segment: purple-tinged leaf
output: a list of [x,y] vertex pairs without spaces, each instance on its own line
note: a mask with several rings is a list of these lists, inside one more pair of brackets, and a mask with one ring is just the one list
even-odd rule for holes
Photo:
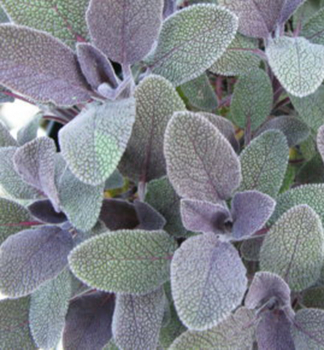
[[234,197],[231,204],[231,212],[233,219],[233,225],[232,234],[234,239],[238,240],[247,238],[263,227],[270,218],[275,208],[276,202],[269,196],[263,193],[256,191],[248,191],[237,193]]
[[102,83],[106,83],[113,89],[117,88],[119,81],[115,74],[114,69],[112,65],[105,55],[98,49],[92,45],[87,43],[79,43],[77,46],[77,56],[82,72],[90,86],[96,91]]
[[29,327],[28,315],[29,315],[30,297],[20,298],[21,299],[12,300],[8,299],[0,301],[0,339],[1,349],[6,350],[20,349],[29,350],[35,350],[38,348],[34,343]]
[[258,345],[258,350],[295,350],[294,342],[290,332],[291,321],[287,317],[284,312],[280,310],[277,310],[272,312],[270,311],[264,313],[262,318],[257,327],[256,332],[256,337]]
[[306,0],[285,0],[281,10],[279,21],[280,24],[284,24],[292,15],[297,9],[297,8],[303,4]]
[[39,200],[34,202],[28,206],[28,209],[31,214],[37,219],[45,223],[56,224],[62,223],[68,220],[66,216],[63,212],[59,212],[59,213],[55,211],[52,204],[50,200],[45,199],[43,200]]
[[65,323],[65,317],[67,313],[72,290],[71,281],[71,273],[67,270],[63,270],[63,272],[53,279],[45,283],[37,290],[32,294],[30,307],[29,318],[30,327],[32,335],[37,345],[43,349],[52,349],[59,343]]
[[161,328],[166,300],[163,287],[157,288],[157,290],[147,294],[139,296],[128,294],[118,294],[116,300],[116,306],[112,323],[113,337],[115,342],[118,347],[125,350],[144,349],[156,349],[157,345],[160,328]]
[[140,223],[138,219],[137,214],[135,208],[133,204],[124,200],[118,199],[104,199],[101,210],[99,218],[103,221],[108,229],[112,231],[123,229],[133,229],[139,225]]
[[115,304],[115,295],[97,291],[80,296],[72,299],[66,319],[66,323],[63,335],[63,347],[67,350],[101,350],[106,343],[111,339],[112,335],[111,325]]
[[232,310],[239,306],[246,290],[247,286],[246,270],[235,248],[229,243],[219,241],[216,235],[212,234],[205,234],[193,237],[185,241],[175,253],[171,265],[171,279],[172,293],[176,309],[180,319],[189,329],[198,330],[205,330],[215,326],[229,316]]
[[23,146],[17,149],[13,159],[15,168],[16,170],[25,182],[33,186],[37,189],[42,192],[50,199],[55,210],[59,212],[60,202],[54,176],[55,174],[55,164],[56,146],[54,141],[47,137],[41,137],[29,142]]
[[253,239],[244,240],[241,245],[240,247],[240,251],[243,258],[248,261],[259,261],[260,259],[260,252],[261,248],[264,238],[263,236],[255,236],[251,238]]
[[135,120],[135,98],[129,98],[112,102],[108,101],[101,105],[94,103],[85,108],[73,121],[64,126],[59,133],[59,140],[62,154],[73,174],[83,182],[90,185],[95,186],[104,183],[107,178],[111,175],[116,168],[125,150],[132,131],[133,124]]
[[230,233],[231,225],[227,229],[227,224],[232,224],[232,219],[231,214],[227,208],[219,204],[215,204],[208,202],[203,201],[186,199],[182,199],[180,207],[181,215],[183,224],[187,230],[197,232],[210,233],[221,234]]
[[64,268],[67,264],[67,257],[73,246],[73,240],[70,232],[62,230],[58,227],[52,226],[43,226],[39,228],[22,231],[7,238],[0,247],[0,292],[10,297],[17,298],[30,294],[46,281],[55,278]]
[[120,171],[135,181],[140,181],[147,182],[153,179],[158,178],[166,174],[166,166],[163,151],[164,135],[167,124],[175,111],[184,111],[186,107],[170,82],[159,76],[151,75],[142,81],[135,91],[136,105],[136,116],[131,137],[128,144],[119,166]]
[[179,195],[183,197],[200,200],[213,202],[217,202],[228,199],[241,182],[241,169],[239,160],[232,147],[219,130],[204,117],[198,114],[187,112],[176,112],[168,124],[165,135],[164,154],[166,159],[168,176],[170,181]]
[[295,316],[294,322],[294,326],[291,327],[291,331],[294,341],[296,350],[324,350],[324,310],[315,309],[309,308],[311,309],[303,309],[298,311]]
[[0,147],[3,147],[18,146],[18,144],[16,140],[11,135],[9,131],[1,121],[0,124]]
[[20,146],[22,146],[27,143],[33,140],[37,137],[37,134],[39,126],[40,121],[43,115],[42,113],[38,113],[35,117],[22,128],[18,131],[17,138],[17,140]]
[[164,0],[163,17],[165,19],[171,15],[176,11],[176,0]]
[[73,51],[50,35],[29,28],[16,26],[9,24],[0,25],[0,82],[7,87],[16,91],[37,101],[45,103],[52,102],[58,105],[73,105],[81,102],[85,102],[90,99],[90,93],[88,86],[79,69],[76,58]]
[[30,225],[31,225],[34,220],[26,208],[20,204],[8,199],[0,198],[0,245],[8,237],[13,234],[23,230]]
[[137,226],[137,229],[142,229],[150,231],[151,230],[161,230],[165,226],[166,222],[162,215],[151,206],[148,204],[135,199],[134,206],[137,216],[139,222],[139,226]]
[[88,25],[93,43],[97,47],[111,60],[124,65],[133,64],[146,56],[149,52],[158,35],[162,20],[163,0],[91,0],[87,15]]

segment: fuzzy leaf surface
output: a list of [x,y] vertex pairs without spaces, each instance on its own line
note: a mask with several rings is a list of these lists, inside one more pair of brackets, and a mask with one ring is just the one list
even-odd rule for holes
[[301,97],[307,96],[315,92],[320,86],[324,79],[324,70],[323,66],[324,60],[324,46],[310,43],[307,39],[300,37],[293,38],[287,37],[280,37],[272,41],[266,49],[266,54],[268,58],[269,64],[278,80],[287,91],[294,96]]
[[251,71],[247,74],[241,76],[235,86],[231,104],[231,115],[232,119],[236,125],[244,129],[250,127],[252,131],[258,128],[265,120],[270,113],[272,108],[273,98],[273,93],[270,80],[267,74],[261,69]]
[[316,44],[324,45],[324,8],[319,9],[314,15],[309,18],[303,26],[301,33],[301,37],[302,36],[306,38],[313,43]]
[[308,308],[315,308],[324,309],[324,290],[323,286],[319,286],[321,287],[317,287],[306,290],[303,294],[302,300],[302,304],[306,306]]
[[32,336],[30,332],[28,319],[30,303],[30,297],[21,298],[13,300],[9,299],[1,300],[0,303],[0,342],[2,349],[7,350],[13,349],[36,350],[37,348],[33,341]]
[[0,248],[0,290],[3,294],[14,298],[18,298],[29,294],[36,290],[38,287],[48,280],[56,277],[64,268],[67,264],[67,257],[73,246],[72,236],[70,232],[62,230],[58,227],[54,226],[43,226],[39,228],[22,231],[7,238]]
[[323,160],[324,160],[324,125],[323,125],[319,128],[317,136],[317,147],[320,154]]
[[299,205],[292,208],[280,217],[280,218],[271,228],[267,234],[263,243],[260,254],[260,264],[261,270],[268,271],[275,273],[282,277],[289,285],[293,291],[301,291],[312,285],[320,276],[324,255],[324,236],[321,221],[319,217],[314,210],[307,205]]
[[306,2],[306,0],[284,0],[284,4],[281,10],[279,22],[280,24],[284,24],[291,16],[302,4]]
[[76,58],[72,50],[48,34],[25,27],[21,27],[9,24],[0,25],[0,82],[8,88],[15,90],[28,97],[39,102],[45,103],[52,102],[58,105],[72,105],[89,100],[90,94],[85,80],[80,72]]
[[106,343],[111,339],[112,335],[111,325],[115,304],[115,299],[114,295],[98,291],[80,296],[73,299],[70,305],[68,313],[66,317],[66,323],[63,335],[63,345],[65,350],[101,350]]
[[113,172],[116,168],[125,150],[131,134],[132,128],[135,118],[135,102],[134,98],[130,98],[113,102],[108,101],[102,105],[91,104],[88,108],[83,110],[74,120],[63,127],[59,133],[59,140],[62,154],[73,174],[83,182],[87,184],[95,186],[104,182]]
[[59,343],[65,323],[65,317],[67,313],[72,290],[71,281],[71,276],[69,270],[63,270],[64,271],[54,279],[47,282],[32,294],[29,315],[29,321],[32,335],[37,345],[43,349],[50,349],[54,347]]
[[263,237],[259,237],[253,237],[253,239],[245,240],[242,243],[240,247],[240,251],[243,258],[248,261],[259,261],[260,259],[260,252],[263,241]]
[[232,314],[218,325],[217,326],[205,331],[197,331],[189,330],[176,339],[174,343],[171,345],[170,350],[186,350],[191,349],[208,350],[212,349],[217,350],[252,350],[254,327],[248,327],[254,316],[253,312],[244,308],[240,308],[233,314]]
[[174,114],[167,127],[165,135],[164,154],[166,159],[168,176],[170,181],[179,195],[188,198],[213,202],[226,199],[231,196],[232,192],[237,188],[241,180],[241,169],[239,160],[232,147],[222,134],[207,119],[200,115],[189,112],[180,112]]
[[285,136],[279,131],[271,130],[264,133],[252,141],[246,149],[244,149],[240,156],[242,171],[242,182],[238,191],[256,190],[275,198],[277,195],[282,184],[288,163],[289,153],[289,148]]
[[[176,252],[173,258],[171,266],[171,279],[172,293],[176,309],[180,318],[184,325],[190,329],[197,330],[205,330],[215,326],[229,316],[232,310],[240,304],[247,287],[246,270],[236,250],[231,244],[219,241],[216,235],[212,234],[204,234],[194,237],[192,237],[185,241]],[[226,279],[222,278],[226,275]]]
[[92,238],[81,244],[73,250],[69,257],[69,263],[73,273],[81,280],[92,287],[102,290],[120,293],[145,294],[155,289],[169,279],[170,267],[170,261],[176,248],[175,242],[168,234],[163,231],[125,230],[121,230],[116,232],[109,232]]
[[119,166],[120,171],[135,181],[142,181],[147,182],[153,179],[158,178],[166,174],[166,166],[163,152],[164,134],[168,123],[174,112],[186,110],[184,104],[172,85],[164,78],[159,76],[151,75],[139,84],[135,91],[136,105],[136,117],[131,136],[126,149]]
[[89,9],[87,13],[87,19],[90,32],[93,43],[110,59],[121,64],[134,64],[148,54],[159,33],[162,20],[163,1],[161,0],[97,0],[91,0]]
[[1,121],[0,123],[0,147],[7,147],[14,146],[12,147],[18,146],[18,144],[16,140],[11,135],[9,131],[6,127]]
[[120,173],[118,169],[116,169],[109,177],[106,181],[105,184],[105,191],[112,189],[120,188],[123,187],[124,181],[122,174]]
[[162,286],[156,290],[147,294],[138,296],[129,294],[121,294],[117,295],[116,304],[112,326],[114,341],[118,347],[125,350],[144,349],[156,349],[159,333],[161,327],[166,300]]
[[20,146],[22,146],[27,143],[33,140],[37,137],[37,133],[39,126],[40,121],[42,117],[42,113],[38,113],[35,117],[22,128],[18,131],[17,136],[17,140]]
[[134,206],[137,216],[139,222],[139,226],[137,226],[137,229],[142,229],[150,231],[153,230],[161,230],[165,226],[166,222],[162,215],[151,206],[148,204],[144,202],[138,201],[140,200],[135,200],[134,202]]
[[57,213],[54,209],[50,200],[45,199],[43,200],[39,200],[34,202],[28,206],[28,210],[33,216],[34,217],[43,222],[53,224],[58,224],[67,221],[67,219],[66,215],[62,212]]
[[174,85],[178,86],[186,82],[198,77],[215,62],[221,57],[234,38],[237,30],[237,19],[235,15],[223,8],[210,4],[200,4],[183,9],[169,17],[163,24],[154,56],[150,65],[154,73],[161,75],[171,81]]
[[14,23],[37,29],[46,31],[63,41],[69,46],[73,48],[77,40],[82,38],[85,39],[88,37],[88,31],[85,19],[85,13],[88,6],[89,0],[78,0],[77,7],[75,1],[76,0],[53,0],[49,1],[31,0],[1,0],[0,2]]

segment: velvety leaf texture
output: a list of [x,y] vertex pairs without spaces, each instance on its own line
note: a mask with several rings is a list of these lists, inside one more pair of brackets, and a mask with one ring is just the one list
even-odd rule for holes
[[101,350],[106,343],[111,339],[112,335],[111,325],[115,304],[115,299],[114,295],[97,291],[74,298],[70,304],[69,310],[66,319],[66,323],[63,335],[63,345],[65,350]]
[[88,87],[81,73],[77,64],[76,58],[72,50],[48,34],[25,27],[21,27],[9,24],[0,25],[0,82],[7,87],[40,102],[52,102],[59,105],[71,105],[89,100],[90,94]]
[[259,66],[261,61],[259,57],[251,52],[244,49],[249,49],[253,50],[258,48],[258,43],[256,39],[249,38],[238,33],[235,38],[220,59],[215,62],[208,70],[216,74],[227,76],[241,75],[246,73],[252,70],[256,70]]
[[257,190],[266,194],[274,198],[276,197],[282,184],[288,163],[289,153],[289,148],[285,137],[280,131],[271,130],[264,133],[252,141],[248,147],[241,153],[240,158],[242,170],[242,182],[239,188],[239,191],[252,190]]
[[21,299],[12,300],[8,299],[0,301],[0,340],[1,348],[5,350],[13,349],[36,350],[37,348],[33,340],[30,332],[28,318],[30,303],[30,297],[20,298]]
[[306,290],[303,294],[302,303],[304,305],[308,308],[315,308],[324,309],[324,290],[323,286],[319,286],[321,287],[317,287]]
[[94,186],[103,183],[113,172],[117,166],[126,148],[131,132],[135,117],[135,102],[134,98],[130,98],[113,102],[107,102],[102,105],[93,104],[81,112],[75,119],[59,131],[59,140],[62,154],[73,174],[85,183]]
[[240,249],[241,254],[244,259],[250,261],[259,261],[260,259],[260,252],[264,237],[263,239],[262,235],[261,237],[254,236],[253,239],[245,240],[242,243]]
[[135,91],[136,105],[136,117],[131,136],[119,167],[121,172],[136,181],[140,181],[147,182],[153,179],[158,178],[166,174],[166,167],[163,152],[163,140],[166,127],[174,112],[185,110],[185,106],[181,99],[171,84],[167,80],[162,77],[151,75],[140,83]]
[[87,13],[88,24],[92,40],[97,47],[111,60],[124,64],[132,64],[140,60],[148,54],[159,32],[162,20],[163,0],[91,0],[89,9]]
[[172,261],[171,268],[171,279],[172,293],[177,311],[180,319],[189,329],[200,330],[205,330],[215,326],[229,316],[231,311],[240,304],[247,287],[246,270],[236,250],[231,244],[219,241],[216,235],[212,234],[204,234],[196,237],[192,237],[185,241],[176,252]]
[[324,8],[322,8],[317,12],[310,18],[307,21],[303,26],[301,33],[302,36],[306,38],[313,43],[318,44],[324,45]]
[[12,137],[9,131],[1,121],[0,124],[0,147],[5,147],[16,146],[18,145],[16,140]]
[[293,291],[301,291],[312,285],[319,278],[324,256],[324,237],[322,225],[319,217],[312,208],[306,205],[298,205],[286,212],[271,228],[266,236],[260,252],[260,265],[262,270],[273,272],[285,279]]
[[324,158],[324,125],[323,125],[319,128],[317,136],[317,147],[320,154],[323,160]]
[[73,250],[69,257],[69,263],[73,273],[82,281],[91,286],[97,289],[119,293],[145,294],[155,289],[169,279],[170,267],[170,262],[172,255],[176,248],[176,244],[168,234],[163,231],[125,230],[121,230],[116,232],[109,232],[90,239],[81,244]]
[[6,238],[15,233],[21,231],[26,228],[25,224],[34,220],[33,219],[28,210],[23,206],[11,200],[3,198],[0,198],[0,245]]
[[223,8],[210,4],[199,4],[184,9],[169,17],[163,24],[154,56],[150,66],[155,73],[163,76],[172,82],[176,86],[180,85],[199,76],[215,62],[219,59],[233,40],[237,30],[237,19],[235,15]]
[[294,96],[301,97],[307,96],[315,92],[319,87],[323,81],[324,77],[324,70],[323,66],[324,62],[324,47],[321,45],[313,44],[304,38],[300,37],[295,38],[281,37],[272,41],[266,49],[266,53],[268,58],[269,64],[275,75],[286,90]]
[[273,93],[270,80],[267,74],[263,70],[259,69],[258,70],[254,70],[247,74],[240,77],[238,81],[235,85],[234,93],[232,98],[231,107],[231,116],[234,123],[241,128],[249,128],[253,131],[260,126],[271,112],[273,99]]
[[186,350],[190,349],[209,350],[211,349],[216,350],[252,350],[254,327],[250,325],[250,324],[255,314],[245,308],[241,308],[231,315],[218,325],[207,331],[194,331],[190,330],[184,333],[174,341],[169,350]]
[[67,264],[67,256],[73,246],[72,237],[70,232],[62,230],[58,227],[52,226],[44,226],[40,228],[22,231],[9,237],[0,247],[0,291],[5,295],[16,298],[30,294],[46,281],[55,277],[62,271]]
[[46,31],[65,42],[65,43],[73,48],[76,41],[83,38],[83,39],[87,38],[88,34],[85,18],[85,14],[89,1],[90,0],[78,0],[77,7],[75,1],[76,0],[53,0],[49,1],[31,0],[0,0],[1,3],[14,23],[28,26],[37,29]]
[[166,223],[166,221],[161,214],[148,204],[144,202],[138,201],[140,200],[135,200],[134,205],[138,220],[139,220],[139,226],[137,226],[138,229],[142,229],[150,231],[153,230],[162,230]]
[[298,8],[298,7],[302,5],[306,0],[284,0],[284,4],[281,10],[279,22],[280,24],[284,24],[290,17]]
[[57,213],[54,209],[51,202],[49,200],[45,199],[46,200],[41,200],[33,202],[32,204],[28,206],[28,210],[36,219],[46,223],[57,224],[67,221],[67,217],[66,216],[63,212]]
[[226,199],[230,196],[233,190],[237,188],[241,180],[241,169],[239,160],[230,144],[218,130],[205,117],[189,112],[180,112],[174,114],[167,127],[165,136],[164,153],[166,159],[168,176],[170,181],[179,195],[184,197],[215,202]]
[[162,322],[166,300],[162,286],[157,290],[145,295],[138,296],[127,294],[118,294],[116,301],[116,306],[112,323],[113,337],[115,342],[118,347],[125,350],[146,349],[156,349],[159,332]]
[[40,121],[42,117],[42,113],[38,113],[35,117],[22,128],[18,131],[17,136],[17,140],[20,146],[21,146],[31,141],[37,137],[37,134],[39,126]]
[[49,281],[44,284],[36,291],[32,294],[29,315],[29,319],[31,332],[36,343],[40,348],[46,349],[50,349],[54,347],[59,343],[65,323],[65,317],[67,312],[72,290],[71,281],[71,276],[69,270],[65,270],[54,279]]
[[122,174],[116,169],[109,177],[106,181],[105,184],[105,191],[107,190],[119,188],[123,187],[124,181]]

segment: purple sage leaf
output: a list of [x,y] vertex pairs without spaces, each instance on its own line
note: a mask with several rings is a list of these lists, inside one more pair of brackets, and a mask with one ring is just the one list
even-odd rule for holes
[[166,221],[161,214],[148,204],[144,202],[138,201],[140,200],[135,200],[134,205],[135,210],[140,224],[137,227],[137,229],[152,230],[158,230],[163,229],[166,223]]
[[37,219],[43,222],[53,224],[58,224],[67,221],[67,217],[66,216],[63,212],[59,212],[59,213],[55,211],[52,204],[50,200],[46,199],[42,200],[39,200],[34,202],[28,206],[28,209],[33,216]]

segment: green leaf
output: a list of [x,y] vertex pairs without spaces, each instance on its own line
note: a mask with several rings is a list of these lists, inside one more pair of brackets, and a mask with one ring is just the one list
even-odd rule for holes
[[29,327],[28,314],[29,314],[30,298],[28,297],[12,300],[8,299],[0,301],[0,343],[3,350],[23,349],[26,350],[36,350],[37,348],[32,338]]
[[199,4],[184,9],[169,17],[163,24],[154,56],[149,65],[153,72],[163,76],[177,86],[198,77],[215,62],[220,58],[232,41],[236,33],[238,24],[236,16],[224,8],[209,4]]
[[17,138],[17,140],[20,146],[21,146],[33,140],[37,137],[37,133],[39,128],[39,124],[42,117],[42,113],[38,113],[35,117],[22,128],[18,131]]
[[319,217],[314,210],[307,205],[299,205],[292,208],[280,217],[280,218],[271,228],[267,234],[263,243],[260,254],[260,266],[262,270],[273,272],[284,278],[293,291],[302,291],[317,281],[320,275],[324,257],[324,236],[321,221]]
[[12,137],[9,131],[1,121],[0,124],[0,147],[4,147],[17,146],[18,144],[16,140]]
[[115,189],[123,187],[124,183],[124,179],[122,175],[119,171],[120,170],[116,169],[105,182],[105,188],[104,186],[105,191],[113,189]]
[[3,198],[0,198],[0,245],[8,237],[13,234],[25,229],[27,224],[33,220],[28,210],[23,206],[11,200]]
[[85,19],[85,14],[88,6],[89,0],[78,0],[76,5],[75,0],[53,0],[49,1],[33,0],[1,0],[0,2],[14,23],[37,29],[46,31],[65,42],[68,45],[74,48],[75,42],[82,38],[85,39],[89,36]]
[[116,168],[124,152],[131,134],[132,128],[135,118],[135,98],[124,99],[113,102],[109,101],[101,105],[93,104],[84,110],[74,119],[60,130],[59,135],[59,140],[62,154],[66,161],[70,169],[75,176],[85,183],[94,186],[103,183],[113,172]]
[[324,309],[324,290],[323,286],[319,286],[321,287],[317,287],[306,290],[303,294],[301,302],[303,306],[304,305],[308,308],[317,308]]
[[234,91],[231,103],[231,116],[234,123],[242,129],[249,128],[253,131],[259,127],[270,113],[272,108],[273,98],[273,93],[270,80],[267,74],[261,69],[255,69],[249,73],[240,77],[235,85]]
[[238,191],[257,190],[266,194],[274,198],[276,197],[281,187],[285,174],[288,163],[289,154],[289,150],[285,136],[279,131],[271,130],[265,132],[251,142],[249,146],[241,153],[240,158],[242,169],[242,175],[243,179]]
[[127,294],[121,294],[117,295],[115,308],[112,325],[113,337],[116,345],[122,349],[156,349],[160,329],[162,322],[166,300],[163,287],[157,288],[157,290],[144,295],[139,296]]
[[37,345],[41,348],[46,349],[50,349],[56,346],[60,340],[65,323],[65,317],[67,312],[72,290],[71,285],[71,276],[68,270],[65,270],[54,279],[47,282],[32,294],[29,315],[29,321],[32,335]]
[[79,279],[92,287],[102,290],[120,293],[145,294],[155,289],[169,279],[170,267],[170,262],[172,255],[176,248],[176,245],[173,239],[163,231],[123,230],[114,232],[110,232],[96,236],[88,240],[81,244],[72,251],[69,257],[69,261],[72,271]]
[[249,49],[253,50],[258,48],[258,41],[255,39],[249,38],[238,33],[235,38],[220,59],[215,62],[208,70],[216,74],[227,76],[232,76],[245,74],[249,71],[253,70],[254,72],[259,67],[261,59],[259,57],[248,50]]
[[192,237],[185,241],[175,253],[171,265],[171,279],[172,295],[174,299],[175,306],[180,319],[187,328],[195,330],[205,330],[214,327],[230,315],[231,311],[240,305],[247,287],[246,270],[235,248],[229,243],[220,241],[213,232],[212,234],[205,234]]
[[179,112],[174,114],[167,127],[165,135],[164,154],[166,159],[168,176],[170,181],[179,195],[183,197],[214,202],[227,199],[238,186],[241,180],[241,169],[239,160],[232,147],[218,129],[204,117],[198,114],[187,112]]
[[211,349],[216,350],[250,350],[252,349],[254,334],[254,328],[251,324],[254,318],[254,313],[246,308],[240,308],[221,323],[215,327],[209,330],[201,332],[202,331],[192,331],[190,330],[184,333],[178,338],[175,341],[171,346],[169,350],[186,350],[190,349],[209,350]]
[[272,41],[266,49],[266,54],[268,58],[269,64],[278,80],[282,85],[291,95],[299,97],[305,97],[315,92],[319,87],[323,81],[324,77],[324,46],[310,43],[307,39],[300,37],[290,38],[292,37],[280,37]]
[[316,44],[324,45],[324,8],[321,8],[321,9],[308,19],[304,25],[303,24],[302,30],[300,35],[306,38],[313,43]]
[[251,239],[243,241],[240,247],[240,251],[242,256],[245,260],[252,261],[259,261],[260,259],[260,252],[263,241],[263,237],[259,237],[255,236],[251,238]]
[[185,96],[188,100],[190,105],[200,110],[209,111],[211,112],[217,108],[217,99],[213,87],[212,87],[206,74],[204,74],[192,80],[191,80],[180,86],[181,90]]
[[135,90],[136,106],[136,117],[131,136],[126,149],[119,166],[121,172],[135,181],[140,181],[147,182],[153,179],[158,178],[166,174],[166,167],[163,152],[163,142],[165,130],[168,122],[175,111],[182,111],[186,109],[184,104],[172,85],[167,80],[162,77],[151,75],[142,81]]

